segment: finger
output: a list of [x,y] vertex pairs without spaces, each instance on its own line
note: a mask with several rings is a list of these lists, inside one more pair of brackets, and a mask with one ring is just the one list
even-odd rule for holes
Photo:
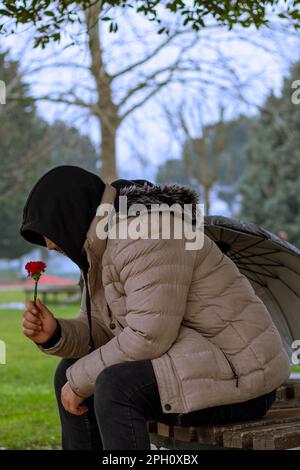
[[61,401],[63,406],[66,411],[69,411],[69,407],[68,403],[61,398]]
[[88,408],[86,407],[81,407],[76,409],[79,411],[79,415],[81,415],[87,412],[88,412]]
[[69,401],[66,396],[66,399],[64,395],[64,390],[62,387],[61,392],[61,402],[66,411],[68,411],[70,406]]
[[37,313],[38,315],[38,310],[36,306],[34,305],[32,301],[27,301],[25,305],[26,305],[26,309],[32,313],[36,315]]
[[25,305],[27,310],[32,311],[32,310],[36,310],[37,312],[37,306],[31,301],[27,301]]
[[63,404],[65,410],[70,413],[75,415],[79,415],[82,414],[82,413],[68,402],[63,402],[62,400],[62,404]]
[[36,304],[41,318],[46,318],[49,313],[50,313],[47,307],[38,299],[37,298]]
[[33,323],[36,324],[42,325],[42,323],[38,316],[35,315],[30,312],[26,311],[25,311],[23,315],[24,319]]
[[73,404],[66,398],[64,398],[64,393],[62,388],[61,397],[61,401],[65,410],[70,413],[78,416],[81,415],[87,411],[88,411],[88,408],[83,406],[81,407],[77,407]]
[[24,328],[36,331],[41,331],[42,329],[42,327],[41,326],[36,324],[36,323],[31,322],[25,319],[23,321],[23,326]]
[[32,337],[36,335],[36,331],[35,331],[31,329],[23,328],[23,332],[25,336],[30,337]]
[[72,405],[71,405],[68,410],[70,413],[78,416],[83,414],[87,412],[89,410],[85,407],[82,407],[78,408]]
[[36,301],[36,307],[42,311],[43,313],[43,311],[47,311],[48,310],[46,306],[43,304],[39,298],[37,298]]
[[88,407],[86,406],[80,406],[76,408],[83,411],[83,412],[87,412],[88,411]]

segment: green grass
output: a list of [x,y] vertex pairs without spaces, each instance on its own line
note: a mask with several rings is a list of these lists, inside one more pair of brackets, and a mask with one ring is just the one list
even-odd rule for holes
[[[60,447],[60,430],[58,414],[54,395],[53,382],[53,375],[57,364],[60,358],[46,355],[39,350],[36,345],[26,338],[22,332],[22,310],[0,310],[0,339],[6,343],[6,365],[0,365],[0,394],[1,398],[0,413],[0,447],[11,449],[54,449]],[[49,305],[49,307],[57,317],[74,317],[79,311],[79,305],[55,306]],[[1,302],[7,302],[22,301],[24,298],[22,292],[8,291],[0,291]]]
[[[50,356],[43,353],[29,340],[22,334],[22,310],[0,310],[0,339],[6,343],[6,365],[0,365],[0,395],[1,399],[0,410],[0,446],[9,449],[54,449],[60,447],[60,427],[53,386],[53,375],[59,358]],[[79,312],[79,305],[60,306],[48,304],[48,306],[57,317],[73,317]],[[0,302],[11,302],[24,301],[24,293],[16,291],[0,291]],[[300,372],[300,366],[294,366],[293,371]]]
[[[0,288],[0,302],[2,303],[15,302],[25,302],[26,298],[25,299],[25,294],[23,291],[19,290],[1,290]],[[68,299],[68,295],[63,292],[59,292],[57,297],[52,293],[47,295],[47,303],[54,306],[61,305],[61,304],[70,302]],[[42,301],[43,300],[43,296],[41,295],[40,297]]]
[[24,302],[25,300],[25,295],[22,291],[8,290],[0,290],[0,301],[1,303],[16,302]]

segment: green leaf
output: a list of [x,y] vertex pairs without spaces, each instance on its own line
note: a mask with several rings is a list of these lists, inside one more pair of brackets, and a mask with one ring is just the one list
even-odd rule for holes
[[8,17],[12,16],[12,14],[6,10],[0,9],[0,15],[1,15],[10,16]]
[[16,13],[18,10],[16,6],[11,4],[12,3],[7,3],[6,6],[6,8],[14,13]]

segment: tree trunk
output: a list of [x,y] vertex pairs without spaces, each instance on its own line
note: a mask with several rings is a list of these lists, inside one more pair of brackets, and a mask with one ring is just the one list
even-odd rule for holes
[[104,121],[99,118],[99,123],[101,135],[101,141],[100,162],[101,164],[100,175],[104,182],[110,183],[117,178],[117,168],[116,159],[117,161],[116,152],[116,144],[117,126],[112,123],[108,127]]
[[109,183],[117,178],[116,151],[116,141],[117,129],[120,123],[120,119],[118,113],[118,108],[114,102],[112,96],[112,78],[107,72],[103,58],[103,53],[101,43],[101,39],[99,27],[99,17],[101,10],[102,2],[97,2],[85,11],[88,37],[88,47],[90,52],[91,62],[90,68],[96,84],[97,101],[93,109],[93,113],[98,120],[101,137],[101,149],[100,160],[101,168],[100,173],[101,177],[105,182]]
[[206,216],[209,215],[210,211],[210,191],[211,187],[207,185],[204,185],[204,191],[205,209],[205,214]]

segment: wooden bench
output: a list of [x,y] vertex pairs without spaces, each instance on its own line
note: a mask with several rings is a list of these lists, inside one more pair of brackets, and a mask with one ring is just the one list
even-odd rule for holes
[[[68,296],[66,300],[68,302],[79,301],[81,297],[81,291],[79,285],[75,284],[73,285],[52,286],[50,285],[40,285],[38,289],[38,294],[41,298],[43,303],[46,304],[48,295],[51,294],[53,299],[57,302],[57,298],[59,294],[63,294]],[[25,286],[24,289],[26,301],[32,299],[33,291],[32,286]]]
[[153,448],[190,450],[209,449],[235,449],[260,450],[291,449],[300,447],[300,380],[290,380],[277,390],[276,400],[266,416],[258,420],[222,425],[217,425],[194,427],[190,427],[170,426],[160,422],[148,421],[148,429],[151,443]]

